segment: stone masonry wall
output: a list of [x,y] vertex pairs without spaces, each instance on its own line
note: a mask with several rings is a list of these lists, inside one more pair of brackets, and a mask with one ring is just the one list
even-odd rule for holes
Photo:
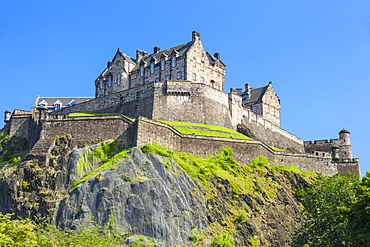
[[227,94],[208,85],[186,81],[169,81],[165,82],[157,82],[147,84],[92,100],[59,110],[57,114],[66,114],[74,112],[117,112],[132,117],[142,116],[154,119],[163,120],[191,122],[218,125],[234,129],[238,123],[243,123],[253,132],[258,139],[270,145],[284,149],[291,148],[300,152],[304,151],[302,140],[264,119],[259,115],[249,110],[242,107],[240,96]]
[[64,108],[58,111],[57,114],[67,114],[77,112],[119,113],[132,117],[143,116],[150,118],[152,118],[153,105],[154,89],[154,83],[144,85],[140,86],[127,90],[119,92],[99,98],[85,102],[79,104],[71,107]]
[[259,115],[247,109],[243,109],[243,117],[241,123],[248,127],[258,140],[260,140],[268,144],[285,150],[289,149],[304,153],[304,149],[303,140],[295,136],[275,125],[268,121],[264,119]]
[[188,81],[168,81],[165,83],[156,83],[154,103],[153,119],[189,122],[209,124],[224,126],[232,129],[229,109],[228,108],[228,95],[207,85],[199,83],[195,83]]
[[[234,152],[234,158],[239,162],[243,164],[249,164],[250,159],[254,159],[260,155],[265,156],[271,164],[282,165],[287,165],[294,164],[298,169],[315,172],[320,172],[324,175],[333,175],[338,172],[338,164],[333,161],[330,157],[320,157],[308,154],[298,154],[286,152],[276,152],[264,144],[258,141],[228,138],[199,136],[182,134],[165,124],[144,118],[138,118],[138,122],[136,146],[141,146],[146,143],[155,142],[168,147],[175,151],[188,152],[197,155],[204,156],[207,154],[215,154],[221,151],[224,146],[228,146],[232,148]],[[348,163],[348,167],[344,161],[341,165],[343,171],[346,169],[353,172],[358,171],[358,164],[352,163]]]
[[64,136],[70,134],[80,145],[85,143],[88,144],[92,144],[97,142],[97,140],[112,139],[121,135],[131,126],[130,121],[125,119],[120,116],[104,116],[100,117],[79,117],[60,120],[61,119],[50,119],[46,121],[42,124],[42,128],[40,138],[43,139],[52,138],[58,136]]

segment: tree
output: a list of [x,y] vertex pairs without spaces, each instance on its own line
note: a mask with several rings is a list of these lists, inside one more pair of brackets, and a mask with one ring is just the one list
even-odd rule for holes
[[[358,227],[358,225],[352,225],[352,221],[356,221],[359,216],[357,213],[351,213],[354,206],[353,202],[355,202],[358,196],[357,194],[361,181],[358,175],[349,173],[346,177],[338,174],[331,177],[322,177],[316,182],[312,188],[307,189],[305,199],[304,220],[303,225],[294,237],[292,246],[354,246],[350,231],[351,227]],[[356,222],[362,224],[362,222]]]

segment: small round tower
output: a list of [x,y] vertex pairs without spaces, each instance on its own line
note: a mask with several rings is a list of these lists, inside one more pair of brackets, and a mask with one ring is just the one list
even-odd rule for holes
[[352,157],[352,153],[350,139],[350,132],[347,130],[343,128],[339,133],[340,140],[342,140],[342,145],[340,145],[339,156],[344,159],[351,159]]
[[10,121],[11,116],[11,112],[8,110],[7,109],[4,113],[4,122],[7,123]]
[[340,140],[341,139],[343,140],[343,144],[348,145],[350,145],[350,132],[347,130],[343,128],[339,133]]

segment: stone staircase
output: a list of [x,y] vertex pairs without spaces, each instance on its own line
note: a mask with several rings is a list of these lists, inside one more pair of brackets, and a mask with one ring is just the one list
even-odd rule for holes
[[39,139],[29,153],[26,155],[25,160],[31,160],[36,161],[39,165],[40,167],[44,167],[48,165],[49,163],[49,156],[52,149],[55,145],[55,140],[50,138],[51,139]]

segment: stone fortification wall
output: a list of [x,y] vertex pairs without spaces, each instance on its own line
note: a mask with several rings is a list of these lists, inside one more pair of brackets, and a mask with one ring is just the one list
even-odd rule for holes
[[10,131],[9,136],[11,137],[15,136],[22,137],[28,140],[29,138],[30,131],[30,127],[32,122],[32,113],[27,111],[15,110],[12,115],[10,122]]
[[[234,158],[239,162],[243,164],[249,164],[250,159],[254,159],[261,155],[265,156],[271,164],[282,165],[287,165],[294,164],[297,168],[302,170],[322,173],[324,175],[333,175],[338,172],[338,164],[330,157],[325,157],[306,154],[300,154],[285,152],[278,152],[274,151],[263,143],[259,141],[217,137],[211,137],[191,135],[181,134],[171,127],[165,124],[141,117],[136,122],[137,139],[135,145],[140,147],[146,143],[155,142],[168,147],[172,150],[191,153],[195,155],[205,156],[207,154],[215,154],[221,150],[224,146],[228,146],[232,148],[234,152]],[[343,162],[339,164],[342,168],[341,171],[350,171],[359,173],[358,164],[354,163],[349,163]]]
[[[99,117],[80,117],[61,119],[49,119],[44,122],[41,130],[40,139],[44,139],[51,138],[58,136],[64,136],[69,134],[81,145],[85,143],[90,144],[96,143],[97,140],[112,139],[125,133],[132,124],[130,120],[120,116],[103,116]],[[131,140],[133,139],[131,136]]]
[[285,130],[284,130],[270,122],[262,118],[263,117],[248,109],[243,109],[242,118],[241,123],[248,127],[258,140],[260,140],[268,144],[282,149],[289,150],[294,150],[303,153],[304,151],[304,145],[303,140],[299,138]]
[[229,109],[228,108],[228,95],[223,92],[204,84],[187,81],[168,81],[165,83],[156,83],[154,103],[153,114],[153,119],[189,122],[209,124],[223,126],[230,128],[232,128]]
[[152,119],[153,106],[154,88],[154,83],[149,84],[143,85],[123,91],[119,92],[99,98],[98,98],[69,107],[57,111],[57,114],[67,114],[77,112],[84,112],[117,113],[121,113],[131,117],[144,116]]

